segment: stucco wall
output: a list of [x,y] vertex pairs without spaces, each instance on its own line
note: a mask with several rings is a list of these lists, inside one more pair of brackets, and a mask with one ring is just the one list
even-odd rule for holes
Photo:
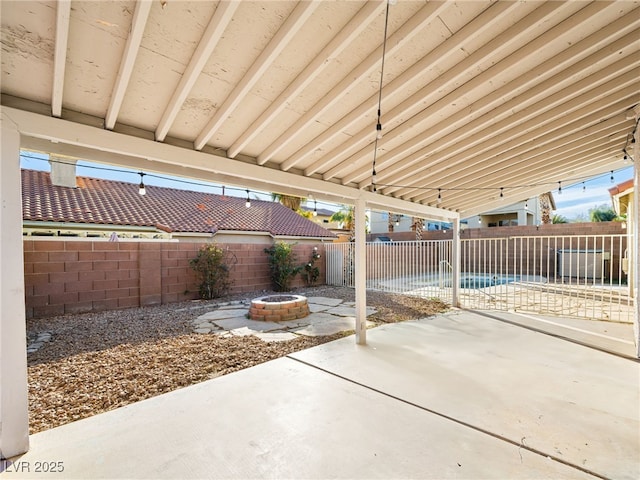
[[[189,265],[189,260],[195,257],[202,243],[162,242],[108,242],[102,241],[24,240],[25,293],[27,318],[170,303],[198,298],[198,280]],[[233,285],[231,293],[249,292],[272,289],[264,244],[235,244],[217,244],[228,249],[237,257],[237,263],[231,270]],[[298,244],[294,248],[300,265],[309,261],[313,247],[317,246],[320,253],[324,258],[323,244]],[[318,283],[324,283],[325,275],[324,261],[316,262],[321,272]],[[298,276],[293,283],[294,287],[305,286],[303,277]]]

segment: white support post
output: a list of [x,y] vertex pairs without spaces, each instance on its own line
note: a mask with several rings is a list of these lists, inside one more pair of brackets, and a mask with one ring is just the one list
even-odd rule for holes
[[[640,170],[639,166],[640,160],[640,128],[636,127],[633,148],[632,157],[634,161],[634,187],[631,214],[627,221],[629,226],[632,226],[631,234],[632,236],[629,248],[632,265],[631,279],[632,283],[631,287],[634,304],[634,338],[636,350],[636,356],[640,359],[640,303],[638,295],[639,291],[640,273],[640,254],[639,250],[640,228]],[[640,113],[636,107],[636,122],[640,121]]]
[[452,222],[453,227],[452,232],[452,307],[459,307],[460,305],[459,297],[460,285],[461,257],[460,219],[456,218]]
[[360,345],[366,345],[366,211],[366,202],[363,197],[359,197],[355,202],[354,217],[355,215],[355,252],[354,256],[355,276],[356,323],[356,343]]
[[0,458],[9,458],[26,452],[29,447],[27,368],[25,306],[24,273],[22,227],[20,155],[20,134],[15,124],[2,113],[0,123],[1,138],[0,151],[0,320]]

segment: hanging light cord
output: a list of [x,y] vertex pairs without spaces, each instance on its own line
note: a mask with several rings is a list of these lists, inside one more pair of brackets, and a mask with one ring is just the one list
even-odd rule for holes
[[390,0],[387,0],[385,17],[384,28],[384,32],[380,77],[378,97],[377,124],[376,122],[376,136],[374,144],[374,150],[372,166],[372,187],[374,192],[377,190],[375,181],[376,173],[376,164],[378,145],[378,141],[382,135],[381,112],[381,106],[383,83],[385,59],[386,55],[386,49],[389,13]]

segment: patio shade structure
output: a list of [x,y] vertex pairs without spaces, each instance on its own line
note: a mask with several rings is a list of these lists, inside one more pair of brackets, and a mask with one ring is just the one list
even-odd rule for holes
[[[0,405],[2,455],[16,454],[27,449],[23,296],[20,223],[19,156],[20,148],[160,173],[202,179],[232,185],[356,205],[358,326],[364,326],[364,210],[368,208],[451,222],[489,209],[624,166],[632,158],[638,160],[637,122],[640,115],[640,3],[636,1],[593,2],[419,1],[193,1],[170,0],[103,2],[81,1],[8,1],[1,2],[2,40],[2,156],[0,165],[3,204],[0,247],[2,338],[2,394]],[[365,342],[365,330],[357,328],[359,343]]]

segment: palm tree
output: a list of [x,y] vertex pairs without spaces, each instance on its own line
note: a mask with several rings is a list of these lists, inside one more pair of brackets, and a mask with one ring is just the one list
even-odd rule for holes
[[283,194],[275,193],[271,194],[273,201],[277,201],[288,208],[294,211],[298,212],[302,203],[305,199],[298,197]]
[[351,231],[355,229],[355,225],[354,206],[350,206],[342,205],[340,210],[334,212],[330,218],[330,222],[337,222],[343,224],[343,228]]
[[616,220],[617,216],[616,212],[612,208],[605,204],[596,207],[589,210],[590,220],[593,222],[606,222]]
[[552,223],[555,224],[564,224],[569,223],[566,217],[556,214],[552,216]]

